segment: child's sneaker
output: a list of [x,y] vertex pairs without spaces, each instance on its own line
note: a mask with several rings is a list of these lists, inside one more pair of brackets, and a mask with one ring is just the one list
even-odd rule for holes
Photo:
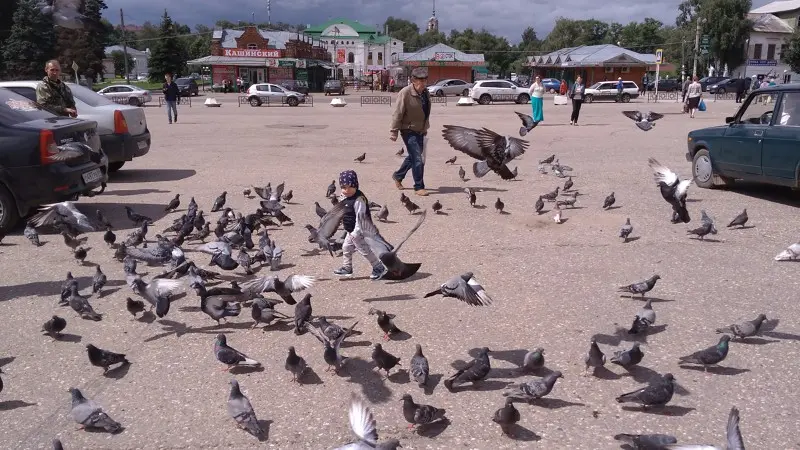
[[334,274],[341,276],[350,276],[354,273],[353,272],[351,267],[344,267],[344,266],[340,268],[333,271]]
[[384,264],[380,263],[375,266],[373,266],[373,270],[370,276],[371,280],[378,280],[382,278],[388,273],[388,270]]

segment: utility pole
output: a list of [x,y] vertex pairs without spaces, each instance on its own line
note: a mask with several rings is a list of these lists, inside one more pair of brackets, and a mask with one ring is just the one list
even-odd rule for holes
[[696,31],[694,51],[693,68],[692,75],[695,76],[697,75],[697,66],[699,50],[700,39],[701,33],[701,21],[700,17],[696,17]]
[[271,25],[271,0],[267,0],[267,6],[268,20],[268,24]]
[[124,21],[123,9],[120,7],[120,24],[122,35],[123,53],[125,76],[128,84],[130,84],[130,76],[129,78],[130,71],[128,65],[128,57],[126,39],[126,33]]

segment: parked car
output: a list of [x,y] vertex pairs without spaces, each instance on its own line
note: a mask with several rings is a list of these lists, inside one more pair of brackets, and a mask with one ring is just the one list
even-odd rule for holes
[[518,104],[523,104],[529,102],[530,98],[527,90],[519,87],[510,81],[506,80],[480,80],[475,82],[473,86],[469,91],[468,96],[475,100],[482,105],[488,105],[489,103],[501,101],[512,101]]
[[195,80],[191,78],[187,77],[182,77],[174,80],[178,87],[181,96],[195,96],[199,95],[199,88]]
[[728,78],[723,76],[712,76],[708,77],[704,77],[699,80],[699,82],[701,85],[702,91],[707,91],[708,87],[712,85],[716,84]]
[[336,79],[330,79],[325,82],[323,89],[324,91],[324,95],[333,95],[334,93],[338,95],[345,95],[345,86],[342,80]]
[[99,94],[109,98],[118,103],[128,104],[132,106],[140,106],[153,100],[150,92],[137,86],[120,84],[109,86],[96,92]]
[[[54,115],[26,97],[19,95],[8,89],[0,88],[0,188],[0,233],[6,234],[14,228],[21,217],[26,216],[39,205],[73,199],[100,186],[108,180],[108,161],[100,146],[96,122]],[[86,144],[90,150],[78,157],[67,161],[53,161],[50,157],[59,152],[58,146],[69,143]]]
[[561,84],[560,80],[552,78],[545,78],[541,80],[546,92],[554,93],[559,92]]
[[800,188],[800,84],[785,84],[752,91],[737,112],[733,116],[725,118],[727,124],[692,131],[688,134],[686,160],[692,163],[692,171],[695,184],[703,188],[732,184],[737,180]]
[[[617,81],[606,81],[602,82],[598,82],[585,89],[585,102],[590,103],[601,100],[609,100],[618,101],[617,96]],[[634,81],[623,81],[623,92],[620,100],[624,103],[628,103],[631,99],[639,97],[639,87]]]
[[[677,91],[681,91],[682,85],[679,80],[675,78],[665,79],[658,80],[658,91],[661,92]],[[654,81],[647,84],[647,91],[655,91],[656,86],[656,82]]]
[[709,85],[707,89],[709,93],[716,94],[716,93],[723,94],[727,92],[737,92],[737,90],[740,86],[744,86],[744,91],[747,92],[750,90],[751,79],[747,78],[743,79],[739,78],[728,78],[712,85]]
[[429,94],[437,96],[446,96],[450,95],[459,96],[467,96],[472,85],[472,84],[460,79],[442,79],[427,87]]
[[259,106],[266,101],[266,97],[273,103],[279,100],[291,106],[297,106],[301,103],[306,103],[306,96],[298,92],[288,90],[275,84],[265,83],[251,85],[247,92],[248,101],[252,107]]
[[298,92],[305,95],[309,95],[309,87],[307,81],[301,80],[285,80],[280,83],[280,86],[290,91]]
[[[148,153],[151,145],[151,136],[148,128],[145,114],[143,108],[118,104],[88,88],[71,83],[67,83],[71,90],[75,99],[78,118],[97,122],[97,130],[104,153],[108,156],[110,173],[118,171],[125,163]],[[35,91],[38,81],[8,81],[0,83],[0,87],[5,87],[31,100],[36,101]]]

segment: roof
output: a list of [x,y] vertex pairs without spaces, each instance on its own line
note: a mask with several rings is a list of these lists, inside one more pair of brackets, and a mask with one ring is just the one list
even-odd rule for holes
[[[146,52],[142,51],[129,47],[127,47],[127,52],[130,56],[135,57],[143,56],[144,57],[149,58],[150,54]],[[115,45],[111,46],[105,47],[104,52],[106,56],[110,56],[111,53],[115,51],[120,51],[120,52],[124,51],[123,47],[119,45]]]
[[800,0],[786,0],[784,1],[776,1],[755,9],[751,10],[750,13],[757,14],[761,14],[765,13],[767,14],[782,13],[794,11],[800,9]]
[[529,64],[542,65],[556,65],[562,67],[572,67],[601,66],[610,64],[629,65],[655,65],[656,58],[654,54],[643,54],[611,44],[600,44],[602,45],[581,46],[561,49],[544,55],[529,57]]
[[752,31],[756,32],[771,33],[783,33],[790,34],[794,32],[794,28],[783,20],[772,14],[761,14],[749,13],[748,18],[753,21]]
[[470,54],[462,52],[444,44],[439,43],[424,48],[416,52],[406,53],[401,53],[398,58],[399,61],[429,61],[433,59],[435,54],[440,52],[453,53],[456,61],[483,62],[485,61],[483,54]]
[[[281,31],[263,30],[259,29],[258,32],[264,38],[269,40],[268,47],[276,49],[285,49],[287,40],[288,41],[297,39],[298,32]],[[216,30],[215,29],[211,39],[222,39],[221,48],[237,48],[236,39],[243,35],[244,30],[226,29]]]
[[187,61],[187,65],[230,65],[256,67],[266,67],[266,62],[267,58],[245,57],[210,56],[207,56],[190,61]]
[[377,29],[371,26],[361,24],[357,21],[354,21],[342,18],[335,18],[323,24],[309,27],[304,30],[305,32],[314,34],[314,33],[318,34],[323,32],[327,28],[332,25],[339,24],[344,24],[349,26],[354,29],[358,33],[377,33]]

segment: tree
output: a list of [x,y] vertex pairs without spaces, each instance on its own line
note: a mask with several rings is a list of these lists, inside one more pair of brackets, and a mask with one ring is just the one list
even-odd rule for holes
[[792,71],[796,73],[800,73],[800,29],[796,29],[788,43],[788,48],[783,51],[781,57],[784,62],[789,65]]
[[151,81],[162,80],[165,73],[173,73],[176,77],[181,75],[184,71],[185,64],[187,60],[187,52],[181,41],[177,36],[176,26],[165,9],[159,29],[158,39],[152,43],[151,50],[151,55],[149,61],[149,76]]
[[[696,30],[698,20],[701,20],[701,32],[708,35],[710,39],[709,55],[705,57],[709,62],[716,62],[717,70],[726,65],[730,68],[736,67],[745,59],[744,50],[745,42],[752,27],[752,22],[746,17],[752,6],[751,0],[684,0],[679,6],[679,14],[675,21],[677,25],[692,31]],[[692,44],[689,56],[693,57],[694,49]],[[704,58],[701,54],[697,58]]]
[[108,8],[103,0],[85,0],[84,13],[88,20],[86,21],[85,28],[88,53],[86,56],[87,64],[87,75],[94,77],[95,74],[104,74],[103,60],[105,57],[106,37],[108,30],[102,22],[102,11]]
[[[4,44],[10,34],[11,29],[13,25],[13,16],[18,4],[18,0],[8,0],[0,2],[0,49],[4,48]],[[3,74],[3,64],[2,51],[0,51],[0,74]]]
[[384,24],[388,29],[390,35],[404,42],[406,52],[419,49],[420,31],[418,26],[414,23],[404,19],[395,18],[391,16],[386,19]]
[[190,59],[198,59],[210,55],[211,53],[210,47],[212,34],[213,30],[204,25],[195,25],[195,35],[189,38],[190,43],[188,49]]
[[44,66],[47,60],[52,59],[55,55],[55,45],[56,41],[53,22],[51,18],[41,13],[37,6],[36,0],[19,0],[18,6],[13,15],[13,24],[9,35],[4,43],[2,52],[6,73],[9,77],[21,79],[39,78],[44,76]]
[[[116,50],[111,53],[110,57],[112,58],[114,67],[115,75],[124,77],[126,73],[125,70],[125,55],[123,51]],[[128,70],[131,70],[134,66],[133,56],[127,55],[128,63]]]

